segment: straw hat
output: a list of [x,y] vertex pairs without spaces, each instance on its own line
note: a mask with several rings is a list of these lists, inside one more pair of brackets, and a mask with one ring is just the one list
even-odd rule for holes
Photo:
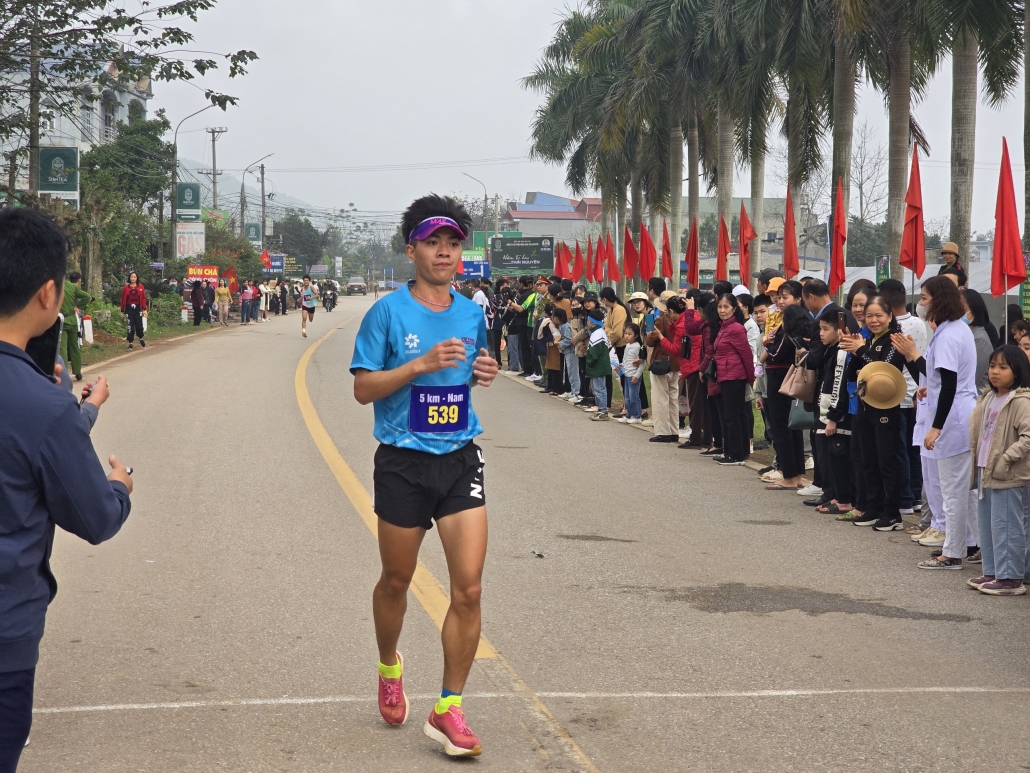
[[674,290],[666,290],[660,294],[659,299],[654,302],[654,306],[663,312],[667,311],[666,301],[678,295]]
[[636,301],[643,301],[647,307],[652,307],[652,302],[645,293],[637,291],[633,293],[628,299],[629,303]]
[[866,404],[874,408],[886,410],[899,406],[904,399],[907,391],[907,386],[904,376],[898,368],[886,362],[873,362],[863,367],[858,374],[858,395]]
[[948,242],[941,247],[940,252],[943,256],[944,253],[951,253],[959,257],[959,248],[957,244],[953,242]]

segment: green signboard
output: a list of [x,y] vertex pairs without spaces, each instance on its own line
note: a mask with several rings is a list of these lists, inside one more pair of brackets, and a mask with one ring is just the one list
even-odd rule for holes
[[74,194],[68,198],[78,198],[78,181],[79,153],[77,147],[40,147],[39,152],[39,176],[37,190],[42,193]]
[[201,200],[200,185],[196,183],[176,183],[176,218],[178,222],[201,222]]
[[889,255],[882,255],[876,258],[875,267],[875,280],[878,287],[882,282],[891,277],[891,259]]
[[[715,280],[715,269],[700,269],[698,275],[699,287],[709,287],[714,286]],[[740,274],[739,269],[728,270],[729,282],[734,285],[740,284]]]
[[519,231],[506,232],[502,231],[496,232],[492,230],[486,232],[480,231],[474,231],[472,249],[484,249],[484,234],[489,240],[497,236],[512,238],[522,237],[523,233]]
[[533,274],[551,274],[554,269],[554,240],[550,237],[516,237],[512,238],[496,236],[491,240],[491,253],[490,258],[491,274],[495,276]]
[[[1020,284],[1019,301],[1023,314],[1024,318],[1030,319],[1030,279]],[[1025,264],[1028,268],[1028,277],[1030,277],[1030,253],[1024,252],[1023,256]]]
[[229,214],[227,210],[204,207],[202,210],[202,218],[204,222],[210,222],[224,228],[228,226]]
[[261,228],[260,223],[245,223],[245,234],[248,241],[256,243],[260,243],[261,239]]

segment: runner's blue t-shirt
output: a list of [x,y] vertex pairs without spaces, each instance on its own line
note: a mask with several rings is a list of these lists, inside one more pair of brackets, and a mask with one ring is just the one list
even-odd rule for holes
[[302,306],[309,308],[315,307],[317,304],[315,297],[314,286],[301,287]]
[[481,349],[488,349],[487,335],[482,308],[459,294],[452,293],[453,303],[446,311],[432,311],[413,299],[408,287],[403,287],[381,298],[364,317],[357,336],[350,371],[365,369],[371,371],[393,370],[423,355],[439,342],[456,337],[465,343],[466,361],[457,368],[446,368],[436,373],[423,375],[386,398],[374,402],[374,436],[380,443],[440,455],[458,450],[483,431],[471,405],[471,387],[473,383],[473,365]]

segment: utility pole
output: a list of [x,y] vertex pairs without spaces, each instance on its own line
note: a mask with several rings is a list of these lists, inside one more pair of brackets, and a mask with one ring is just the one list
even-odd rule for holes
[[[32,40],[30,44],[29,101],[29,178],[27,190],[34,192],[38,192],[39,168],[40,124],[40,85],[39,81],[40,63],[40,54],[38,42],[38,27],[34,27]],[[36,23],[38,26],[38,11],[36,11]]]
[[212,209],[218,209],[218,199],[217,178],[219,174],[217,169],[216,154],[216,140],[228,130],[223,127],[210,127],[205,130],[211,135],[212,153],[212,167],[211,171],[212,187]]
[[163,189],[159,191],[158,214],[159,224],[157,252],[158,250],[158,262],[164,263],[164,236],[163,232],[164,224],[164,193]]
[[265,191],[265,167],[263,163],[260,165],[261,187],[261,221],[260,225],[261,247],[263,253],[265,246],[266,200]]
[[495,193],[494,202],[494,231],[495,237],[499,232],[499,195]]

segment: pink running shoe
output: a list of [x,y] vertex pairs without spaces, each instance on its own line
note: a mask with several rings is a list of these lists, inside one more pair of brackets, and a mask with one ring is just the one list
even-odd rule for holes
[[[400,726],[406,721],[409,711],[409,703],[403,689],[403,677],[396,679],[388,679],[379,674],[378,687],[378,697],[379,709],[385,722],[392,726]],[[398,651],[397,656],[403,672],[403,658]]]
[[431,711],[428,719],[424,726],[424,734],[441,744],[448,755],[466,757],[478,756],[482,754],[482,748],[479,740],[467,725],[461,708],[457,706],[451,706],[445,714],[437,714],[434,707]]

